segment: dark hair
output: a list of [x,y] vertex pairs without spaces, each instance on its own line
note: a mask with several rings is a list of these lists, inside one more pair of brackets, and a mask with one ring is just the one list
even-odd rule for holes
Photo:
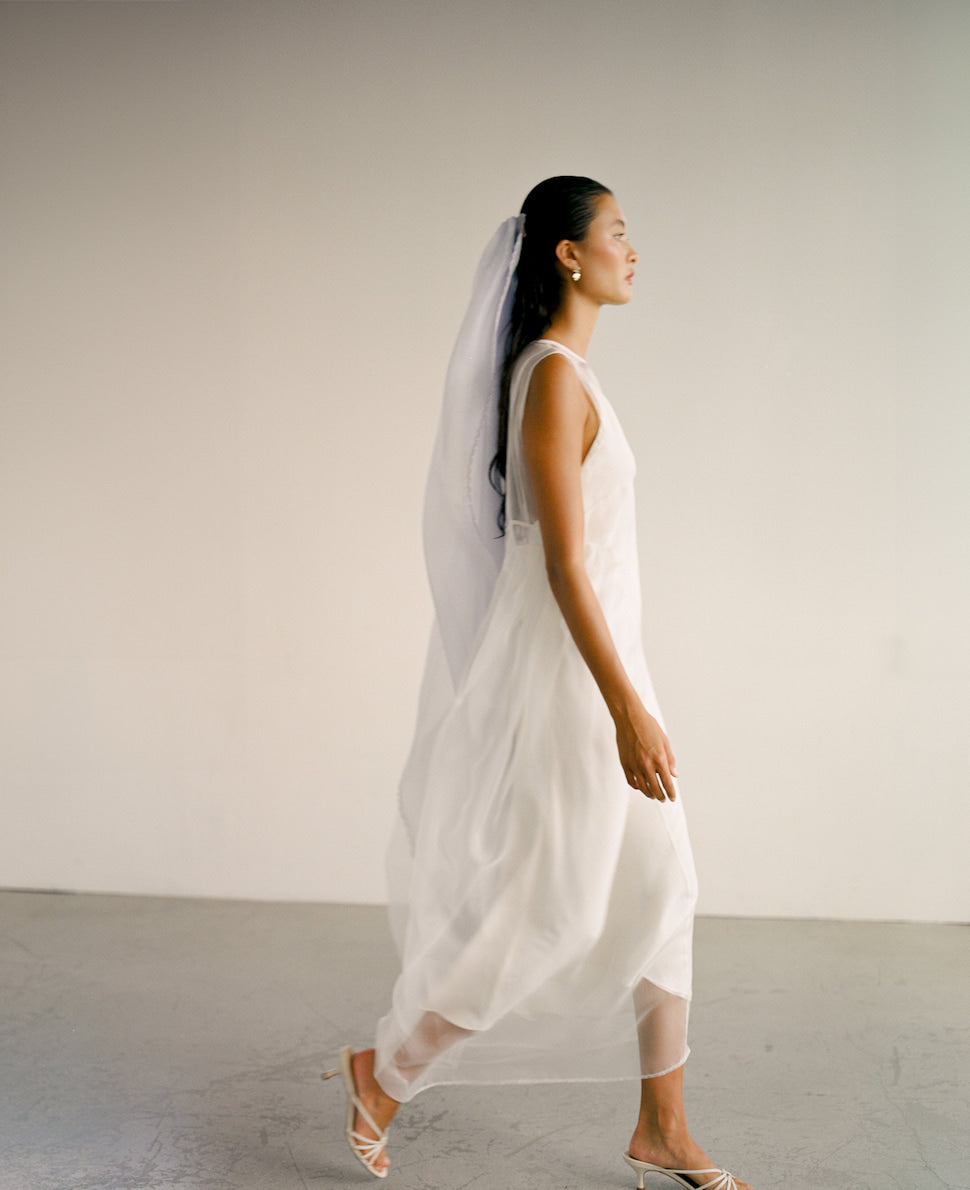
[[516,362],[524,348],[547,330],[561,303],[564,281],[557,267],[555,248],[562,240],[582,241],[597,213],[598,199],[612,193],[607,187],[587,177],[575,176],[556,176],[542,181],[530,191],[520,209],[525,218],[521,253],[516,272],[516,287],[500,379],[497,449],[489,469],[489,480],[502,497],[498,520],[500,533],[505,530],[505,487],[509,405],[511,376]]

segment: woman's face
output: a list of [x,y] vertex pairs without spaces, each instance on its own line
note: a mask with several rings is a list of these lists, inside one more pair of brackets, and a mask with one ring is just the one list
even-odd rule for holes
[[624,304],[630,300],[637,254],[627,239],[626,221],[614,195],[601,195],[597,201],[598,212],[591,223],[583,240],[570,242],[571,254],[582,274],[579,282],[567,281],[587,297],[601,304]]

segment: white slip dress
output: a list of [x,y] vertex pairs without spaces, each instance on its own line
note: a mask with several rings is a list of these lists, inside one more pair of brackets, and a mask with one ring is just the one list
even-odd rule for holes
[[660,803],[629,787],[618,759],[614,724],[558,608],[547,579],[541,538],[523,458],[521,423],[530,378],[536,362],[557,351],[572,363],[599,416],[599,431],[581,467],[586,567],[622,661],[648,711],[663,722],[643,655],[633,482],[636,464],[619,422],[586,361],[556,341],[540,339],[529,345],[515,364],[510,395],[504,559],[470,662],[456,690],[437,629],[433,631],[421,693],[415,737],[400,785],[400,820],[387,858],[392,924],[402,963],[387,1015],[377,1024],[375,1073],[386,1093],[403,1102],[432,1084],[639,1078],[665,1073],[686,1061],[696,880],[682,801]]

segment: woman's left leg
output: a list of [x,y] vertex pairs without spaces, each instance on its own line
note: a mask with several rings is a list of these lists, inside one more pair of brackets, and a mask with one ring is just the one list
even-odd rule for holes
[[[401,1092],[443,1051],[468,1035],[469,1031],[456,1026],[438,1014],[428,1012],[423,1015],[411,1037],[394,1055],[392,1088]],[[367,1112],[382,1131],[386,1131],[401,1103],[383,1088],[375,1072],[376,1053],[373,1048],[353,1053],[352,1065],[358,1096]],[[354,1126],[355,1131],[366,1137],[377,1138],[366,1120],[358,1113]],[[386,1168],[389,1163],[386,1153],[382,1153],[376,1163],[378,1168]]]
[[[384,1092],[374,1075],[374,1049],[356,1051],[352,1057],[351,1062],[357,1095],[365,1110],[381,1131],[385,1133],[401,1104]],[[362,1136],[377,1140],[378,1136],[359,1111],[355,1117],[353,1129]],[[374,1163],[377,1169],[385,1169],[390,1163],[385,1150],[379,1155]]]

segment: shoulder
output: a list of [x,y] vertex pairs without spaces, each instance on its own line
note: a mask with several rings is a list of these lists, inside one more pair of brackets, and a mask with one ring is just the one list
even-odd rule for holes
[[575,405],[584,402],[583,387],[573,364],[564,354],[558,351],[552,351],[541,358],[534,364],[529,380],[527,396],[527,404]]
[[561,352],[552,352],[539,360],[534,366],[527,388],[523,418],[523,433],[526,440],[537,439],[547,443],[562,436],[572,439],[582,435],[588,414],[588,401],[581,382],[571,361]]

